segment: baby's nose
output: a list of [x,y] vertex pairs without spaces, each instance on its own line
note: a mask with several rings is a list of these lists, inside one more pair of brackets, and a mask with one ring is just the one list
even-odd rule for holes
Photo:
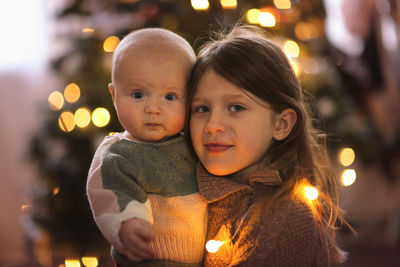
[[144,112],[147,114],[161,114],[161,108],[158,102],[156,101],[149,101],[145,107]]

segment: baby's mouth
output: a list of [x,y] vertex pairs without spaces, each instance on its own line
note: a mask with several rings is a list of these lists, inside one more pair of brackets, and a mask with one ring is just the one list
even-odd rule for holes
[[162,125],[158,123],[157,123],[145,123],[145,126],[150,127],[158,127]]

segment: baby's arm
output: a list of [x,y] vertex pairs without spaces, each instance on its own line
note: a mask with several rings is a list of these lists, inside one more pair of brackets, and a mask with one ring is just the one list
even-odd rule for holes
[[[87,193],[94,218],[99,229],[105,237],[115,249],[129,258],[133,256],[131,260],[135,260],[149,258],[153,258],[154,254],[148,244],[152,237],[151,224],[153,220],[150,203],[145,192],[125,171],[123,165],[128,163],[121,157],[108,151],[109,146],[116,141],[111,138],[106,138],[96,152],[89,172],[87,186]],[[133,247],[136,251],[131,251]],[[145,233],[144,237],[141,233]],[[132,243],[140,242],[136,244]]]

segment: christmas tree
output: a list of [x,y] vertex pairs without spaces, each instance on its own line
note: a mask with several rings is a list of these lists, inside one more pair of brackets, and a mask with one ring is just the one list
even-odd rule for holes
[[185,1],[93,0],[74,0],[60,10],[57,17],[60,28],[55,44],[64,44],[65,50],[51,60],[52,69],[61,81],[60,88],[49,95],[49,105],[43,112],[45,119],[39,132],[32,139],[31,156],[37,164],[40,177],[34,190],[34,207],[31,215],[35,223],[49,236],[53,252],[62,250],[51,261],[53,265],[59,264],[70,255],[80,257],[91,255],[98,257],[109,253],[108,245],[99,232],[92,218],[85,192],[87,173],[95,150],[100,141],[111,132],[121,131],[107,87],[110,80],[112,51],[122,37],[132,30],[147,27],[162,27],[183,35],[197,50],[206,39],[208,33],[238,22],[256,24],[269,33],[281,46],[290,59],[303,87],[309,92],[311,103],[315,104],[314,115],[321,119],[318,127],[331,134],[327,142],[335,158],[341,147],[350,146],[368,163],[383,155],[386,144],[374,121],[366,119],[356,124],[355,120],[366,117],[364,107],[357,100],[353,85],[362,87],[353,74],[345,71],[343,63],[347,56],[332,47],[325,35],[324,27],[325,9],[323,3],[317,0],[302,1],[276,0],[272,1],[200,0]]

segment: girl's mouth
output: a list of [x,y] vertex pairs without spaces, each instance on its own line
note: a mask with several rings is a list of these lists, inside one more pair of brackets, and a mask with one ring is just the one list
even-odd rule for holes
[[230,148],[234,146],[230,145],[218,144],[206,144],[205,146],[207,151],[211,153],[217,153],[224,152]]

